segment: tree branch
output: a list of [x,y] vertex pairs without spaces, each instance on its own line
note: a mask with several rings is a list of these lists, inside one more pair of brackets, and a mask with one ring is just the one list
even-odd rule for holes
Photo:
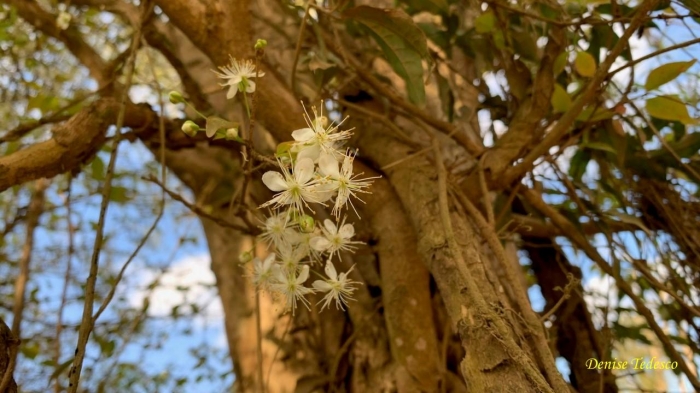
[[[77,169],[83,164],[92,158],[105,141],[105,134],[109,126],[113,125],[116,121],[119,103],[111,98],[103,98],[87,106],[66,122],[53,128],[53,137],[48,141],[37,143],[4,157],[0,157],[0,193],[10,187],[40,178],[49,178],[65,172]],[[131,127],[144,127],[155,121],[156,116],[147,105],[127,104],[127,108],[124,126]]]

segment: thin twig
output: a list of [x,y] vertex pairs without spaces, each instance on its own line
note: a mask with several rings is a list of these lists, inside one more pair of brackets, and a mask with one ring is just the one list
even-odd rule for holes
[[17,338],[21,339],[21,326],[22,318],[25,302],[25,296],[26,286],[29,280],[31,259],[34,243],[35,231],[39,223],[39,220],[42,213],[45,200],[45,191],[48,186],[48,182],[45,178],[35,181],[35,188],[32,194],[27,213],[26,226],[26,237],[19,263],[19,273],[15,282],[15,290],[14,295],[12,332]]
[[[123,265],[114,281],[114,283],[98,310],[92,318],[92,324],[94,325],[112,300],[118,286],[127,268],[138,254],[156,228],[164,213],[165,203],[165,191],[163,187],[160,201],[158,205],[158,213],[152,224],[144,235],[135,249]],[[165,164],[165,141],[164,106],[163,93],[158,82],[154,64],[150,55],[146,51],[146,56],[149,63],[156,88],[158,97],[160,110],[159,117],[160,156],[161,166],[161,182],[165,187],[167,176],[167,168]]]
[[[551,316],[555,314],[558,309],[563,305],[566,300],[570,298],[570,294],[574,288],[578,285],[580,281],[574,277],[573,273],[567,273],[567,277],[569,280],[565,287],[562,291],[563,293],[561,297],[554,306],[543,315],[540,319],[543,322],[547,321]],[[561,289],[559,286],[554,289]]]
[[[125,69],[126,81],[122,91],[121,102],[116,124],[117,134],[113,141],[111,152],[102,193],[102,198],[96,231],[88,278],[86,283],[84,305],[73,364],[69,373],[69,393],[77,393],[88,340],[94,326],[93,312],[95,293],[99,264],[99,259],[102,247],[104,228],[108,206],[110,201],[111,187],[116,164],[118,148],[120,141],[120,131],[123,126],[129,92],[135,68],[136,53],[139,46],[143,25],[136,26],[130,49],[130,53]],[[141,17],[142,24],[151,8],[149,0],[142,2],[143,10]]]
[[259,229],[255,227],[246,227],[229,221],[219,216],[215,216],[205,211],[200,207],[185,200],[182,196],[175,192],[166,188],[159,180],[151,176],[145,177],[143,179],[154,183],[160,186],[170,197],[186,206],[190,210],[199,216],[210,220],[223,227],[237,230],[245,234],[255,235],[259,234]]
[[[66,220],[68,235],[68,245],[66,263],[66,269],[64,275],[63,287],[61,293],[60,302],[57,314],[57,320],[55,336],[55,346],[54,361],[56,368],[60,364],[61,348],[61,335],[63,328],[63,314],[67,301],[67,292],[70,284],[73,256],[75,251],[74,242],[75,227],[72,222],[72,185],[73,177],[71,173],[67,174],[68,181],[65,204],[66,208]],[[62,387],[59,378],[56,378],[54,388],[56,393],[62,393]]]
[[307,1],[307,2],[302,19],[295,50],[294,59],[292,64],[291,77],[291,90],[293,94],[296,94],[296,72],[300,55],[304,32],[305,32],[307,21],[309,14],[309,10],[311,5],[311,1]]

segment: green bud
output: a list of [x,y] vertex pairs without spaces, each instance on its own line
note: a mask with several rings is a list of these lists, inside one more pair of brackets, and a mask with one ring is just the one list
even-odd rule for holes
[[227,140],[231,140],[238,139],[238,129],[237,127],[233,127],[226,130],[226,138]]
[[182,96],[180,92],[176,91],[170,91],[168,97],[169,95],[169,101],[173,104],[184,103],[185,101],[184,97]]
[[298,218],[298,223],[301,231],[305,233],[312,233],[315,228],[315,223],[314,218],[306,214],[302,215]]
[[191,137],[194,137],[200,129],[200,128],[197,124],[190,120],[185,121],[182,126],[182,131],[187,135]]
[[252,255],[251,251],[246,251],[244,252],[243,252],[239,255],[239,259],[241,264],[245,264],[249,262],[253,259],[253,255]]
[[267,41],[263,39],[257,39],[257,40],[254,47],[256,50],[260,50],[264,49],[267,45]]

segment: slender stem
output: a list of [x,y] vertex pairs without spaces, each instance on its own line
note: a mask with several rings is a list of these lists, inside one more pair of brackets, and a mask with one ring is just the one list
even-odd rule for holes
[[[121,129],[124,123],[126,105],[128,98],[128,92],[131,85],[135,67],[136,53],[139,45],[142,30],[139,24],[134,34],[125,70],[126,76],[126,82],[123,87],[119,113],[117,117],[115,137],[113,141],[111,154],[102,191],[102,198],[92,254],[90,262],[90,268],[85,289],[83,312],[78,334],[78,341],[75,352],[75,357],[69,375],[69,393],[77,393],[88,340],[94,326],[93,312],[95,296],[95,290],[99,266],[99,259],[102,247],[106,214],[110,200],[111,184],[115,171],[118,149],[121,138]],[[143,21],[147,12],[153,9],[143,2],[144,6]]]

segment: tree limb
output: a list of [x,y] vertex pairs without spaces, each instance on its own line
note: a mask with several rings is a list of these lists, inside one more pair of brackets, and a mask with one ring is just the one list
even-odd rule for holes
[[[37,143],[4,157],[0,157],[0,192],[10,187],[41,178],[49,178],[65,172],[77,169],[83,164],[92,158],[105,141],[105,134],[109,126],[113,125],[116,121],[119,103],[111,98],[103,98],[87,106],[66,122],[53,128],[53,137],[47,141]],[[156,116],[148,106],[141,105],[127,104],[127,108],[124,126],[131,127],[141,127],[149,125],[155,120]]]

